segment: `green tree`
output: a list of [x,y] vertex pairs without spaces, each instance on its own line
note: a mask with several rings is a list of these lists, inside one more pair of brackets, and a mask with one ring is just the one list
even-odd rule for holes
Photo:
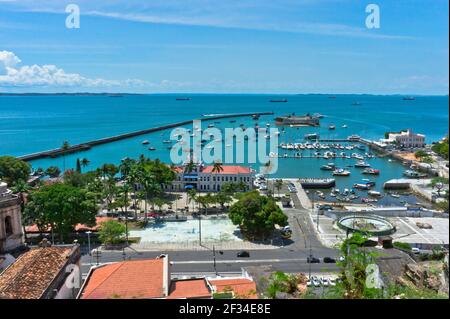
[[81,162],[79,158],[77,158],[76,163],[76,172],[81,173]]
[[225,205],[226,204],[231,202],[232,201],[232,197],[226,192],[220,191],[214,195],[214,197],[215,201],[221,205],[222,210],[224,209]]
[[61,172],[61,170],[56,166],[50,166],[45,170],[45,174],[50,177],[52,178],[56,178],[60,176]]
[[433,152],[447,160],[449,159],[449,140],[448,136],[441,141],[433,144],[432,149]]
[[29,177],[30,171],[31,173],[31,168],[29,164],[12,156],[0,156],[0,180],[2,180],[10,186],[12,186],[16,181],[21,180],[27,181]]
[[103,222],[99,231],[99,238],[102,243],[106,245],[111,244],[117,244],[122,243],[127,233],[125,225],[122,224],[114,220],[110,220],[110,221]]
[[89,226],[94,226],[97,209],[94,198],[84,189],[61,183],[54,183],[56,184],[46,185],[30,193],[28,201],[25,208],[25,218],[35,223],[40,227],[44,228],[49,224],[55,232],[59,234],[61,242],[64,242],[64,238],[74,230],[75,225],[79,224],[85,224]]
[[219,173],[224,171],[224,169],[222,163],[220,161],[216,161],[213,166],[212,173]]
[[229,216],[234,225],[239,225],[243,234],[252,239],[265,238],[273,232],[276,224],[283,226],[287,225],[288,218],[282,211],[272,198],[260,195],[258,191],[252,191],[244,194],[229,210]]
[[280,191],[282,188],[283,184],[282,180],[278,179],[277,179],[274,184],[274,185],[277,190],[278,198],[280,195]]
[[85,158],[84,157],[81,161],[81,166],[84,168],[86,168],[90,163],[89,159]]
[[188,203],[192,203],[193,205],[193,211],[195,211],[195,204],[197,200],[198,196],[197,191],[194,189],[189,189],[187,192],[187,197]]

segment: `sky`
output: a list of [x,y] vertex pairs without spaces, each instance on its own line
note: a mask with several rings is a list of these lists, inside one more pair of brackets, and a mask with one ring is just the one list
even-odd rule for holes
[[[199,93],[329,93],[447,95],[449,90],[448,0],[442,0],[276,0],[129,0],[125,1],[111,0],[0,0],[0,92],[62,92]],[[380,28],[366,28],[366,5],[373,3],[380,9]],[[79,28],[67,28],[66,24],[69,14],[65,11],[68,4],[76,4],[80,11]]]

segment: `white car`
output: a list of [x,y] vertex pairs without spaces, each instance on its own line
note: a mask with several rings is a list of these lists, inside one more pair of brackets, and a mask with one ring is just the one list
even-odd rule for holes
[[420,252],[421,252],[419,248],[415,247],[414,247],[411,249],[412,253],[416,254],[420,254]]
[[316,287],[320,287],[321,284],[319,280],[315,280],[314,278],[313,283],[313,285]]

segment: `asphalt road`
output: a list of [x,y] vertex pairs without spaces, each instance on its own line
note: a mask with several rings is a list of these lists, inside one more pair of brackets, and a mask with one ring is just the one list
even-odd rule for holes
[[[228,274],[241,273],[243,267],[252,266],[272,265],[274,269],[286,272],[301,272],[308,273],[311,268],[312,273],[325,272],[334,272],[338,270],[337,265],[323,263],[323,257],[330,257],[337,258],[338,250],[324,247],[316,236],[313,225],[307,211],[302,208],[296,196],[292,193],[294,208],[289,208],[284,210],[289,219],[289,224],[293,232],[291,240],[285,240],[283,247],[277,249],[259,250],[250,250],[250,258],[237,258],[238,250],[227,250],[222,253],[216,252],[216,271],[214,265],[214,258],[212,249],[203,251],[162,251],[158,252],[152,251],[134,251],[128,248],[123,251],[102,251],[98,263],[108,263],[125,260],[132,260],[154,258],[162,254],[168,254],[173,266],[172,273],[183,274],[207,274],[211,273]],[[87,255],[87,248],[81,262],[83,274],[87,274],[91,266],[97,263],[96,257]],[[322,263],[314,264],[308,264],[306,260],[310,254],[320,259]],[[285,184],[281,193],[288,192]]]

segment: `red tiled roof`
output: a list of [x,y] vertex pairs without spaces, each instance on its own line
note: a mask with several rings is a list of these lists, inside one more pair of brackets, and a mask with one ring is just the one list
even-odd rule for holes
[[[91,227],[83,224],[77,224],[75,227],[75,231],[98,231],[101,226],[101,223],[111,220],[115,219],[111,217],[96,217],[96,225]],[[34,224],[33,225],[27,226],[25,228],[26,232],[29,233],[39,233],[38,225]],[[50,225],[43,231],[45,232],[49,232],[51,231],[51,227]]]
[[207,298],[213,296],[207,285],[205,279],[193,279],[191,280],[185,280],[173,281],[171,285],[170,295],[169,295],[168,299],[172,299],[195,298]]
[[207,166],[203,168],[202,173],[224,174],[247,174],[251,173],[251,169],[249,167],[239,166],[231,166],[229,165],[225,166],[226,165],[222,166],[222,170],[218,172],[213,172],[213,170],[214,166]]
[[256,292],[256,283],[250,279],[242,278],[236,279],[223,279],[209,280],[210,284],[215,288],[216,292],[224,292],[233,291],[236,297],[240,298],[255,299],[259,298]]
[[34,248],[22,255],[0,275],[0,299],[4,298],[19,299],[39,299],[44,293],[67,262],[72,249],[71,247],[47,247],[43,248]]
[[82,292],[81,299],[115,299],[113,298],[127,299],[164,298],[163,283],[163,277],[164,259],[151,259],[147,260],[124,261],[103,266],[93,270]]

